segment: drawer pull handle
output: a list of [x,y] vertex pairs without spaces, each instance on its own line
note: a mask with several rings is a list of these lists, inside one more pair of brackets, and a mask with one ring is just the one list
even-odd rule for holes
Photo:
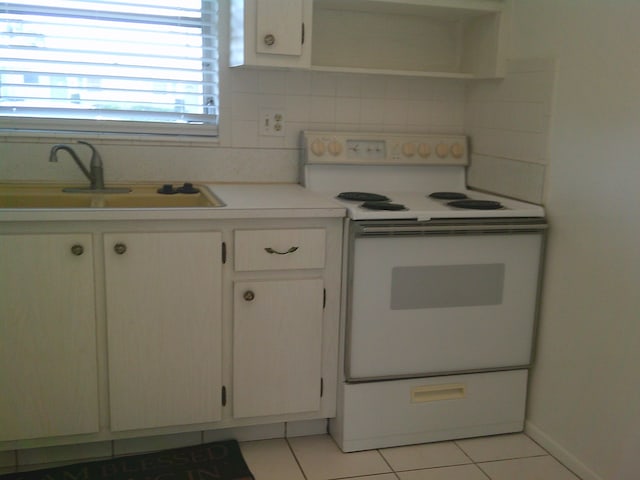
[[84,248],[82,245],[76,244],[71,247],[71,253],[76,256],[81,256],[84,252]]
[[114,251],[119,255],[123,255],[127,250],[127,246],[125,244],[121,243],[117,243],[114,247]]
[[432,385],[415,387],[411,389],[411,403],[422,403],[434,401],[460,399],[466,397],[466,386],[463,384],[443,384],[441,385]]
[[265,251],[270,254],[285,255],[292,253],[298,250],[298,248],[300,247],[294,246],[283,252],[282,251],[278,251],[270,247],[265,247]]
[[244,292],[243,297],[245,301],[249,301],[249,302],[254,300],[255,296],[254,292],[250,290]]

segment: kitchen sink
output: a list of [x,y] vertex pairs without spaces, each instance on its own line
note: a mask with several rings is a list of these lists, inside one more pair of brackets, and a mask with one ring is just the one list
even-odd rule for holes
[[64,186],[52,185],[20,184],[8,185],[0,185],[0,208],[37,209],[71,209],[96,208],[100,209],[111,208],[117,209],[138,208],[209,208],[220,207],[225,205],[222,201],[205,187],[198,187],[198,193],[184,193],[164,194],[158,193],[159,185],[128,185],[131,191],[126,193],[86,192],[67,192],[63,191]]

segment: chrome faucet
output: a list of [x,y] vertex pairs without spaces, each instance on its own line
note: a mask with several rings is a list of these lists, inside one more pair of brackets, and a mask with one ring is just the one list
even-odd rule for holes
[[83,144],[89,146],[92,151],[92,155],[90,163],[90,170],[87,169],[75,152],[69,145],[61,144],[54,145],[51,149],[50,153],[49,162],[58,162],[58,150],[64,150],[69,154],[83,173],[90,181],[90,190],[104,189],[103,163],[100,156],[96,149],[89,143],[84,141],[78,141],[77,143]]
[[102,160],[98,152],[94,146],[87,142],[83,141],[77,141],[77,143],[86,145],[91,149],[92,153],[89,169],[88,170],[71,146],[64,144],[57,144],[52,147],[50,153],[49,162],[58,162],[58,151],[62,150],[67,152],[72,158],[83,173],[90,181],[90,186],[87,188],[64,188],[63,191],[79,193],[94,192],[98,191],[104,193],[130,192],[130,188],[105,188],[104,181],[104,173]]

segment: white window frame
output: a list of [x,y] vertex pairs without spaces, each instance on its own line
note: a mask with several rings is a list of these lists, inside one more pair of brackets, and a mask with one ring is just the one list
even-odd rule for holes
[[[172,139],[216,141],[219,135],[219,78],[220,74],[219,61],[219,40],[220,36],[219,27],[219,0],[201,0],[209,6],[205,10],[209,20],[210,32],[204,32],[205,37],[214,39],[206,47],[214,49],[212,68],[205,74],[219,77],[212,82],[218,85],[217,91],[205,91],[205,96],[211,96],[215,103],[213,108],[214,124],[186,124],[176,123],[90,119],[48,118],[9,116],[0,115],[0,134],[37,135],[63,135],[78,134],[86,136],[107,136],[119,138],[139,138]],[[4,4],[12,2],[0,2],[0,12]]]

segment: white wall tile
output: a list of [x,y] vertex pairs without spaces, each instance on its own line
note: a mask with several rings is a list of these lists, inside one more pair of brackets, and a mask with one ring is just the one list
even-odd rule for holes
[[338,75],[336,79],[336,97],[352,97],[359,98],[361,95],[361,84],[360,77],[356,75]]
[[232,92],[237,93],[254,93],[258,91],[258,76],[255,71],[250,69],[235,68],[230,70],[230,83]]
[[266,94],[284,94],[286,90],[286,72],[280,71],[261,70],[259,72],[258,81],[259,93]]
[[409,79],[402,77],[389,77],[386,79],[385,90],[385,97],[388,99],[409,99]]
[[419,77],[417,78],[411,78],[407,80],[408,96],[410,99],[419,100],[429,100],[433,98],[433,79],[427,78],[423,78]]
[[311,116],[310,114],[311,106],[311,97],[303,95],[287,95],[285,101],[285,118],[287,122],[308,122]]
[[285,93],[288,95],[311,95],[311,72],[293,70],[286,73],[286,89]]
[[72,461],[107,458],[113,456],[112,442],[110,441],[70,445],[26,449],[17,451],[17,462],[18,466],[33,465],[41,465]]
[[286,427],[286,435],[288,438],[302,436],[326,434],[328,430],[327,419],[320,419],[318,420],[297,421],[291,422],[287,422]]
[[472,161],[468,177],[469,184],[475,187],[541,204],[543,194],[545,166],[548,161],[548,150],[551,106],[555,73],[555,61],[543,59],[518,59],[509,61],[506,76],[503,80],[490,80],[469,83],[466,95],[466,109],[464,115],[464,122],[471,141],[471,155]]
[[258,114],[259,94],[243,93],[233,93],[231,97],[231,112],[233,120],[256,120]]
[[361,99],[357,98],[340,98],[336,100],[335,111],[335,115],[336,121],[340,121],[342,123],[349,123],[358,124],[360,120]]
[[361,110],[360,117],[363,125],[381,125],[384,123],[385,111],[385,104],[384,100],[363,98],[361,101]]
[[545,173],[545,167],[538,164],[494,157],[472,154],[471,163],[468,173],[468,184],[472,187],[539,204],[542,204]]
[[310,115],[310,120],[313,122],[334,123],[336,120],[336,99],[332,96],[311,96]]
[[285,125],[285,131],[283,136],[267,136],[259,134],[258,139],[258,143],[259,147],[267,149],[271,149],[284,148],[285,146],[285,139],[286,131],[288,127]]
[[450,101],[455,98],[464,97],[467,87],[470,83],[455,79],[430,79],[428,86],[428,88],[431,92],[431,97],[433,100]]
[[383,123],[386,125],[406,125],[408,118],[408,109],[411,103],[407,100],[397,99],[386,99],[384,103],[384,110]]
[[285,423],[278,423],[276,424],[258,425],[254,426],[223,429],[211,430],[203,432],[203,439],[205,443],[230,439],[235,439],[239,441],[251,441],[278,438],[284,438],[285,434]]
[[284,109],[286,102],[286,95],[274,94],[264,93],[259,95],[258,100],[258,108]]
[[[223,90],[222,103],[225,107],[224,123],[220,128],[224,133],[222,146],[160,145],[143,144],[135,140],[110,142],[102,139],[89,139],[97,146],[105,161],[106,180],[123,182],[139,180],[149,181],[183,179],[186,175],[195,180],[254,181],[297,181],[297,150],[288,151],[283,157],[282,149],[297,149],[299,132],[305,129],[403,132],[446,131],[463,133],[465,96],[464,83],[453,80],[319,72],[233,68],[227,72],[228,88]],[[84,181],[81,173],[72,165],[53,165],[46,161],[48,149],[55,143],[76,141],[72,138],[51,137],[4,141],[0,137],[0,180]],[[260,110],[266,108],[282,109],[285,120],[285,136],[267,137],[259,135]],[[257,179],[256,172],[263,172]]]
[[432,102],[425,100],[413,100],[408,103],[407,110],[407,121],[408,125],[417,126],[421,126],[428,128],[432,122],[433,114]]
[[311,78],[311,94],[319,96],[335,96],[336,92],[336,87],[337,79],[336,75],[328,73],[318,72],[313,72]]
[[234,120],[232,123],[232,147],[255,147],[258,143],[258,120]]
[[202,436],[201,432],[190,432],[186,433],[126,439],[115,440],[113,443],[114,456],[136,454],[197,445],[202,444]]
[[362,85],[361,94],[362,98],[384,98],[386,90],[386,81],[384,77],[370,75],[365,77],[362,81]]
[[17,463],[17,455],[16,451],[11,450],[7,451],[0,451],[0,473],[6,468],[5,473],[8,473],[12,467],[15,467]]

